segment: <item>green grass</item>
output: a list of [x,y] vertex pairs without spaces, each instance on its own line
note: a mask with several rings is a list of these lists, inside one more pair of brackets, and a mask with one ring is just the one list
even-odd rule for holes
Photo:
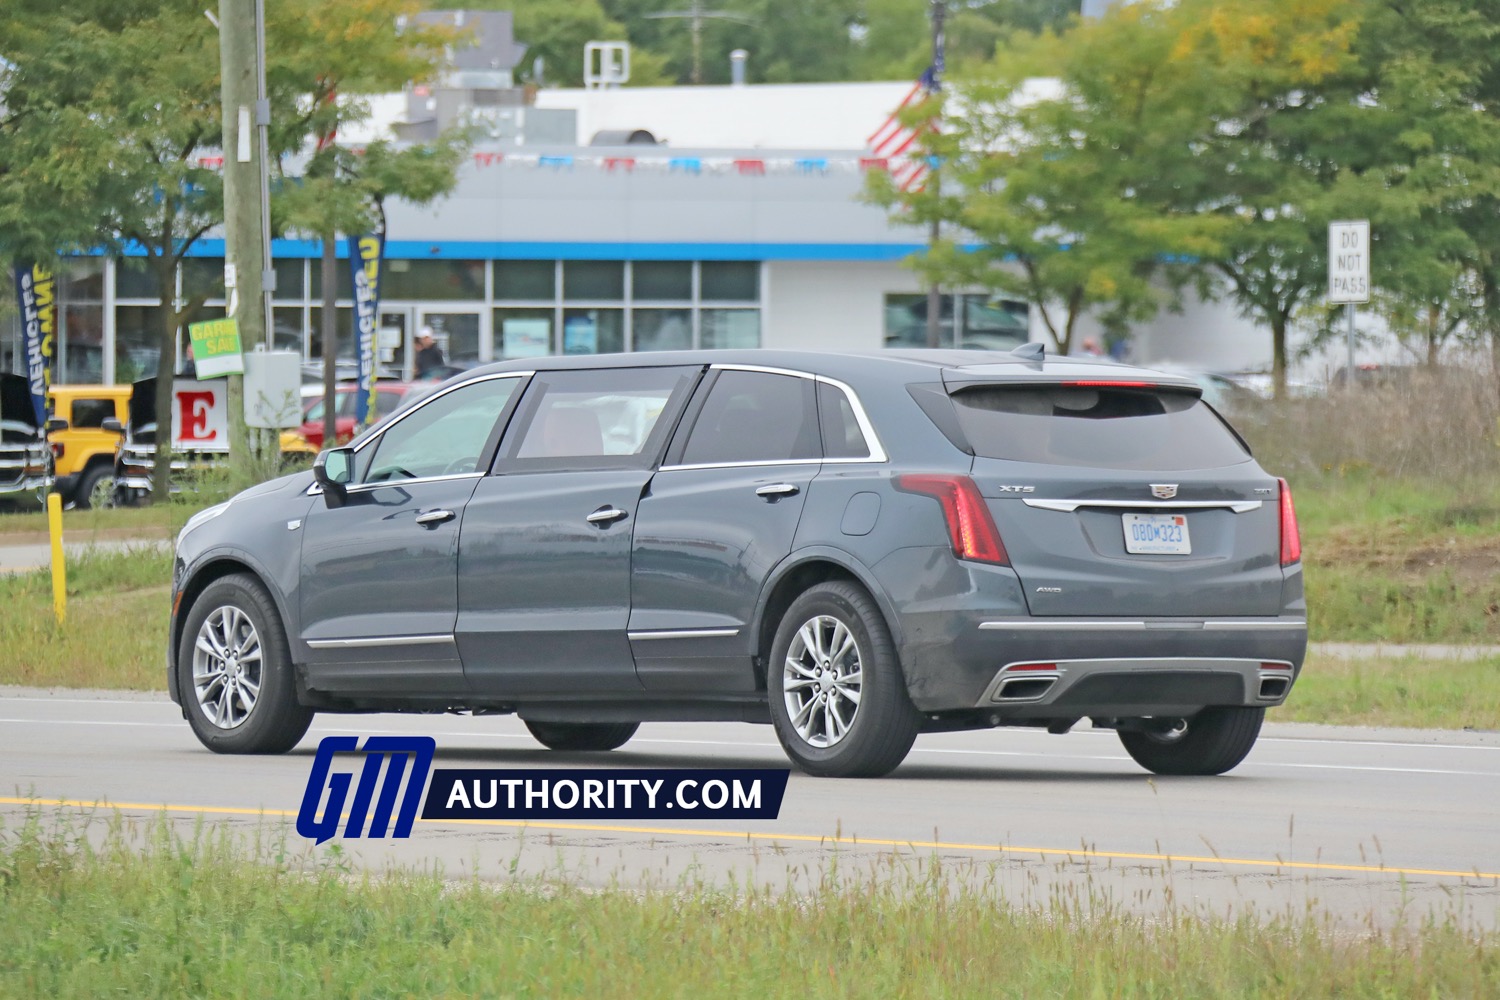
[[1350,660],[1312,655],[1307,662],[1287,703],[1269,712],[1270,721],[1318,723],[1337,725],[1382,726],[1500,731],[1500,658],[1469,660],[1370,659]]
[[1345,476],[1331,474],[1293,483],[1304,546],[1304,568],[1311,634],[1314,640],[1500,644],[1500,523],[1500,485],[1461,487],[1403,481],[1363,473]]
[[688,878],[672,886],[618,884],[601,890],[582,887],[565,876],[496,884],[419,874],[354,875],[337,850],[236,842],[220,831],[178,836],[160,824],[144,832],[144,845],[117,824],[110,833],[44,829],[35,815],[5,834],[0,853],[0,996],[436,997],[970,997],[1339,997],[1493,996],[1500,992],[1500,938],[1449,915],[1351,931],[1311,912],[1227,917],[1159,902],[1147,913],[1129,911],[1092,883],[1059,887],[1040,900],[1007,900],[992,878],[949,879],[938,862],[853,876],[830,866],[799,889],[716,889]]
[[165,639],[168,622],[172,555],[164,549],[126,552],[96,551],[68,560],[68,599],[65,623],[59,628],[54,617],[50,570],[41,570],[0,576],[0,680],[0,684],[151,690],[165,689]]

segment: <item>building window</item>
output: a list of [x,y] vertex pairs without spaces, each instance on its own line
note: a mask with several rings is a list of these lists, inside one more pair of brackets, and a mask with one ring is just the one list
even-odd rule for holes
[[689,308],[671,309],[633,309],[632,322],[634,349],[638,351],[677,350],[691,349],[693,345],[692,312]]
[[[1029,307],[1025,302],[982,294],[961,293],[941,295],[939,319],[939,346],[948,348],[1010,350],[1029,340]],[[884,342],[887,348],[927,347],[927,296],[923,294],[888,294],[885,298],[885,319]],[[958,318],[956,332],[954,316]]]
[[[383,263],[380,296],[382,301],[409,300],[482,302],[486,298],[485,278],[486,262],[477,260],[387,260]],[[348,262],[340,262],[346,276],[349,272]]]
[[748,261],[714,261],[701,263],[701,297],[704,301],[727,302],[758,302],[760,266],[758,262]]
[[624,274],[623,261],[565,261],[563,265],[564,297],[571,300],[602,300],[617,301],[624,299]]
[[556,283],[556,266],[554,261],[548,260],[495,261],[494,296],[496,300],[514,301],[521,300],[550,300],[555,297]]
[[562,353],[570,355],[616,353],[624,351],[624,310],[615,308],[571,308],[564,310],[562,333]]
[[692,299],[692,266],[691,262],[641,261],[632,263],[632,298],[637,301],[687,301]]
[[512,307],[496,308],[493,313],[493,356],[496,360],[546,356],[555,353],[554,325],[555,309],[550,307]]

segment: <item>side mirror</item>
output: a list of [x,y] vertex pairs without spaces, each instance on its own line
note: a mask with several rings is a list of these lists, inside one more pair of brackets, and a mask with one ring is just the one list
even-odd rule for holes
[[104,431],[122,435],[125,433],[125,428],[122,422],[116,417],[107,417],[102,420],[100,427]]
[[57,417],[52,417],[47,420],[45,426],[45,430],[49,433],[64,431],[69,429],[69,421],[63,418]]
[[319,454],[313,466],[314,478],[322,488],[326,505],[331,508],[342,507],[347,497],[347,487],[352,482],[354,463],[353,448],[341,447],[326,450]]

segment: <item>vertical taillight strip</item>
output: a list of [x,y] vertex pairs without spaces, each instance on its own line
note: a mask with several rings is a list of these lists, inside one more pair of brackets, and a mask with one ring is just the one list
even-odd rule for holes
[[1009,565],[1008,555],[987,505],[974,482],[968,476],[940,474],[907,474],[896,477],[895,484],[899,490],[934,497],[940,504],[954,553],[959,558],[1002,565]]
[[1301,546],[1299,529],[1291,492],[1286,479],[1278,477],[1280,520],[1280,562],[1283,567],[1299,562],[1301,558]]

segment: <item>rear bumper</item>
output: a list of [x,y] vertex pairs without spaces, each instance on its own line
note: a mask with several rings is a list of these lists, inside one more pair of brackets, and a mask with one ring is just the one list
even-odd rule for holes
[[933,656],[920,654],[905,664],[914,705],[926,712],[979,708],[1004,720],[1192,714],[1207,705],[1268,707],[1282,703],[1291,690],[1306,655],[1307,634],[1305,618],[1290,615],[1274,617],[1197,619],[1005,618],[970,619],[941,663]]

